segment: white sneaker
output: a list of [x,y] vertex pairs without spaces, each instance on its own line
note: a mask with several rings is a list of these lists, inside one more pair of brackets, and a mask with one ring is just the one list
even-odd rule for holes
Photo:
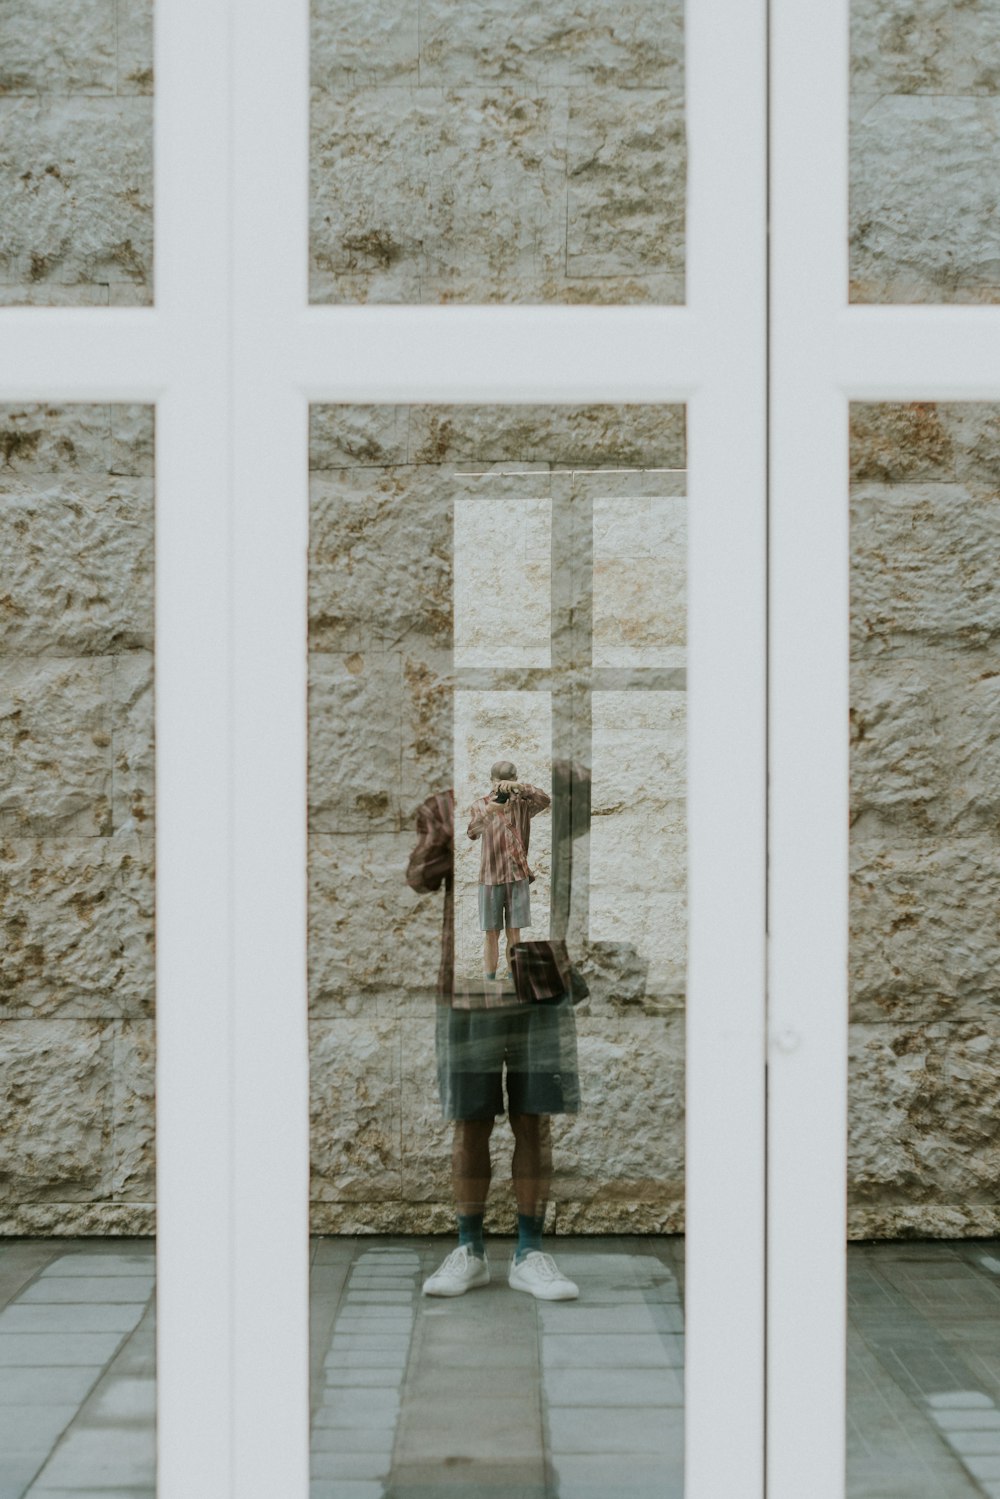
[[537,1298],[545,1300],[565,1300],[578,1298],[579,1287],[560,1273],[551,1255],[541,1251],[531,1250],[519,1260],[512,1260],[508,1280],[512,1288],[529,1292]]
[[423,1284],[423,1294],[434,1296],[458,1296],[473,1288],[484,1286],[490,1282],[490,1271],[485,1255],[481,1258],[473,1253],[467,1245],[461,1245],[448,1255],[440,1267]]

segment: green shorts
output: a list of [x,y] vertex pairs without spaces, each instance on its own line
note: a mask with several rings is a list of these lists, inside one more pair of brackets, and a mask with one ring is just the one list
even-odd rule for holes
[[[576,1113],[580,1103],[575,1016],[569,998],[554,1004],[519,1004],[501,1008],[466,1010],[439,1004],[437,1014],[437,1069],[442,1111],[447,1120],[486,1120],[505,1113],[541,1115]],[[506,1105],[504,1097],[504,1073],[506,1077]]]

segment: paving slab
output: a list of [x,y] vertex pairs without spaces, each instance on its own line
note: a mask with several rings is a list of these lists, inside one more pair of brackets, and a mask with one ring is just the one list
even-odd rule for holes
[[104,1332],[127,1333],[135,1327],[143,1313],[144,1303],[104,1303],[16,1303],[6,1306],[0,1313],[0,1337],[8,1333],[70,1332],[89,1333]]
[[19,1300],[24,1303],[39,1302],[61,1303],[66,1302],[102,1302],[113,1303],[145,1301],[152,1292],[154,1282],[151,1276],[132,1275],[119,1278],[108,1276],[60,1276],[40,1276],[20,1294]]
[[91,1365],[101,1367],[110,1360],[121,1342],[121,1333],[36,1332],[30,1333],[5,1332],[0,1337],[0,1366],[25,1368]]
[[678,1450],[682,1441],[683,1416],[679,1409],[656,1411],[645,1408],[621,1408],[610,1411],[599,1407],[556,1407],[549,1410],[549,1435],[553,1459],[558,1467],[559,1455],[590,1454],[622,1454],[630,1459],[639,1454],[663,1456]]

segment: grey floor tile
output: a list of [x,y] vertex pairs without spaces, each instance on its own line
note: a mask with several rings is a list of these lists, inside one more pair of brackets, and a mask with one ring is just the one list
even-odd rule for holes
[[33,1485],[24,1499],[155,1499],[155,1489],[153,1485],[139,1487],[135,1486],[117,1487],[112,1490],[105,1487],[95,1488],[74,1487],[44,1488]]
[[36,1303],[16,1303],[7,1306],[0,1313],[0,1337],[10,1332],[130,1332],[136,1325],[144,1312],[144,1303],[86,1303],[64,1304]]
[[965,1465],[973,1476],[978,1479],[994,1481],[1000,1480],[1000,1456],[974,1456],[970,1455],[965,1460]]
[[607,1499],[624,1499],[635,1491],[662,1499],[681,1498],[683,1479],[683,1465],[680,1453],[675,1453],[672,1458],[634,1456],[625,1458],[596,1455],[554,1457],[553,1463],[558,1479],[560,1499],[575,1493],[586,1494],[586,1499],[597,1499],[601,1491]]
[[323,1450],[351,1453],[360,1452],[379,1452],[392,1449],[395,1436],[395,1424],[384,1427],[359,1427],[328,1419],[330,1413],[321,1408],[313,1427],[313,1437],[317,1439],[317,1447]]
[[155,1446],[148,1431],[117,1427],[112,1440],[105,1429],[88,1429],[73,1426],[61,1441],[39,1476],[45,1486],[70,1488],[87,1486],[111,1488],[152,1485],[155,1481]]
[[367,1481],[321,1480],[310,1484],[310,1499],[383,1499],[384,1487],[382,1481]]
[[662,1456],[682,1450],[683,1432],[682,1414],[679,1410],[618,1409],[608,1414],[603,1407],[556,1407],[549,1410],[549,1434],[554,1463],[558,1466],[560,1454],[623,1454],[631,1458],[638,1454]]
[[679,1371],[672,1369],[625,1369],[564,1368],[544,1370],[543,1386],[546,1399],[551,1406],[570,1405],[600,1406],[607,1408],[638,1406],[679,1406],[683,1404],[683,1385]]
[[102,1366],[112,1358],[123,1337],[118,1333],[38,1332],[34,1333],[5,1333],[0,1336],[0,1367],[15,1367]]
[[82,1401],[101,1373],[98,1367],[85,1368],[63,1367],[58,1369],[36,1368],[0,1368],[0,1405],[45,1404],[64,1404]]
[[365,1388],[369,1389],[386,1388],[396,1388],[402,1381],[402,1369],[354,1369],[348,1370],[329,1368],[323,1372],[323,1388],[331,1389]]
[[338,1453],[313,1449],[311,1460],[311,1475],[313,1479],[381,1480],[387,1477],[391,1468],[391,1449],[383,1453]]
[[36,1448],[45,1455],[80,1408],[77,1402],[58,1405],[27,1404],[0,1406],[0,1453],[11,1451],[17,1448],[24,1450]]
[[135,1275],[119,1278],[104,1276],[54,1276],[40,1277],[23,1291],[19,1299],[22,1303],[45,1302],[53,1303],[72,1302],[104,1302],[113,1303],[128,1302],[135,1303],[138,1299],[147,1300],[153,1289],[153,1278]]
[[110,1252],[88,1253],[83,1252],[70,1255],[60,1255],[41,1273],[46,1276],[115,1276],[134,1276],[151,1277],[155,1272],[155,1256],[151,1249],[148,1253],[135,1250],[123,1253]]
[[152,1428],[156,1412],[156,1382],[154,1378],[140,1378],[112,1374],[101,1382],[87,1405],[86,1419],[89,1424],[110,1424],[138,1422],[147,1424]]
[[679,1348],[675,1353],[667,1347],[663,1338],[655,1334],[637,1334],[631,1337],[606,1334],[551,1334],[546,1331],[543,1344],[543,1360],[546,1368],[610,1367],[651,1368],[678,1367],[682,1361]]

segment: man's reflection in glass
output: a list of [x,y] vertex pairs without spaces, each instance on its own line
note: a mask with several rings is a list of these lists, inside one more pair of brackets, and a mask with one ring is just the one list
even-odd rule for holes
[[[445,899],[436,1037],[439,1090],[444,1117],[454,1121],[452,1176],[460,1242],[423,1286],[426,1295],[456,1296],[489,1283],[490,1273],[484,1241],[484,1213],[491,1180],[490,1140],[496,1118],[506,1112],[514,1138],[512,1177],[518,1215],[518,1240],[508,1277],[510,1286],[546,1300],[576,1299],[579,1287],[560,1273],[552,1257],[541,1246],[552,1172],[551,1114],[575,1113],[579,1106],[575,1023],[568,980],[563,991],[533,1000],[528,986],[496,978],[500,925],[506,925],[508,963],[522,927],[529,925],[527,847],[531,817],[550,806],[548,794],[518,781],[515,766],[503,760],[492,766],[490,792],[475,803],[469,817],[468,836],[484,839],[480,873],[480,920],[485,933],[486,972],[479,982],[454,980],[454,797],[452,791],[429,796],[417,812],[418,841],[408,862],[407,883],[420,894],[444,887]],[[523,880],[523,897],[514,889]]]

